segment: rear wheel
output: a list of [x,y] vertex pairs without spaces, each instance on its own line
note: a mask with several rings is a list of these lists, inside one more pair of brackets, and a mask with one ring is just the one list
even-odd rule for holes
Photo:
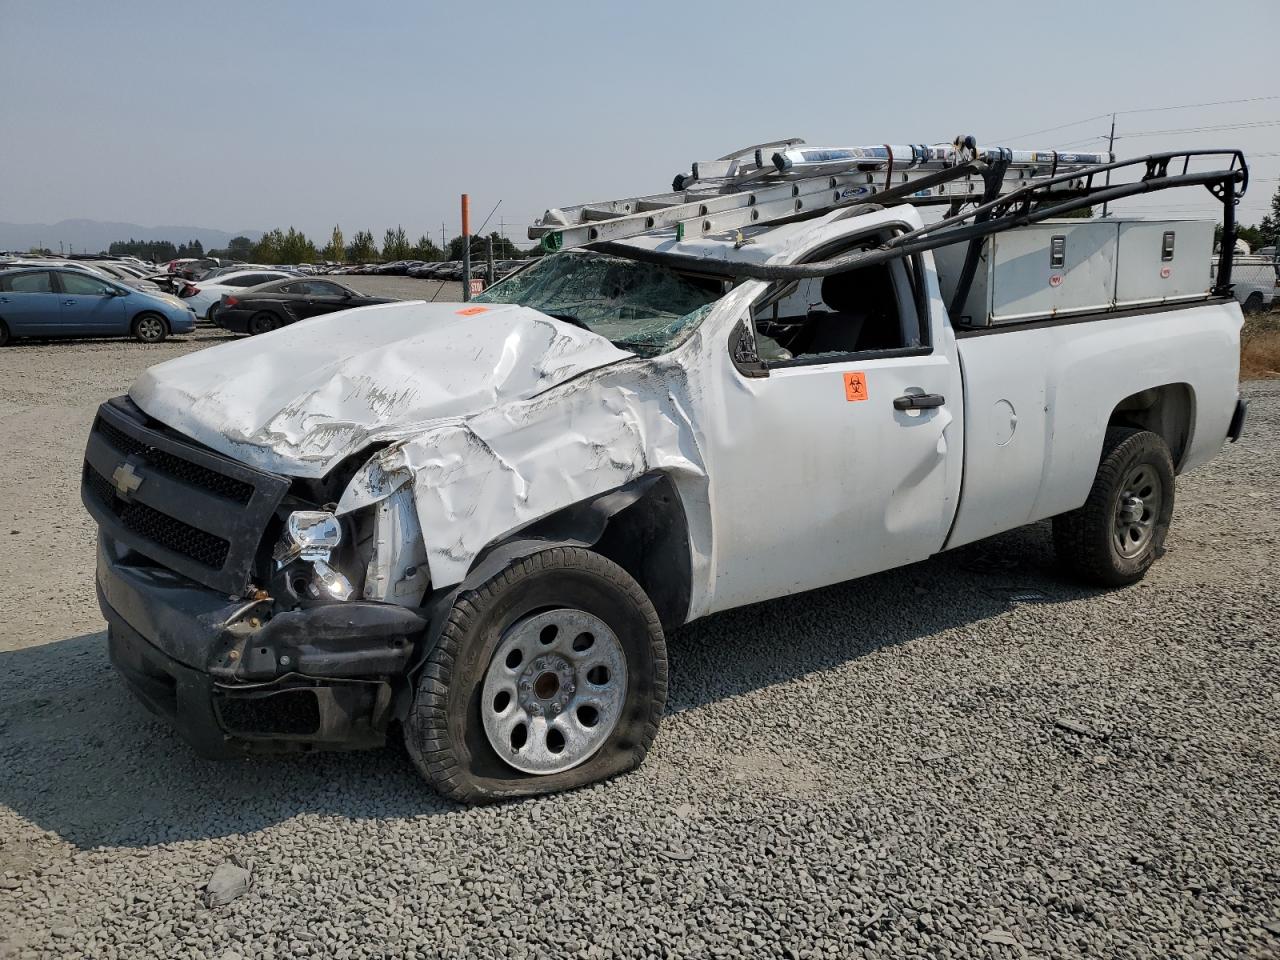
[[219,308],[219,304],[215,303],[209,306],[206,312],[205,321],[213,325],[217,325],[216,316]]
[[1243,308],[1244,312],[1249,313],[1258,313],[1262,311],[1264,307],[1264,299],[1262,293],[1255,291],[1249,295],[1244,303]]
[[1162,438],[1153,432],[1115,426],[1107,431],[1101,460],[1088,501],[1079,509],[1053,518],[1055,550],[1065,566],[1082,579],[1105,586],[1120,586],[1138,581],[1162,553],[1174,507],[1174,470],[1170,453]]
[[0,321],[0,348],[8,344],[10,340],[10,333],[6,324],[2,321]]
[[404,728],[407,747],[420,772],[446,797],[469,803],[548,793],[577,787],[628,771],[640,764],[655,736],[667,697],[666,643],[656,611],[642,589],[622,568],[593,552],[576,548],[553,548],[516,562],[477,589],[460,594],[436,645],[418,677],[415,700]]
[[248,325],[249,334],[260,335],[277,329],[282,325],[278,317],[269,311],[260,311],[252,316]]
[[132,335],[138,340],[144,343],[160,343],[168,337],[168,327],[164,319],[156,313],[144,313],[135,318],[132,324]]

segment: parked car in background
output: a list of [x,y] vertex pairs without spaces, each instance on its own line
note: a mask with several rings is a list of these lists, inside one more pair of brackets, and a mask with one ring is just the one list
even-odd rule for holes
[[220,266],[212,268],[204,272],[198,279],[206,280],[232,273],[258,269],[265,270],[274,268],[267,265],[250,263],[224,263]]
[[394,302],[391,298],[366,296],[329,279],[291,278],[265,284],[244,292],[227,294],[222,297],[215,322],[223,328],[235,333],[262,334],[300,320],[364,306]]
[[207,271],[222,265],[217,258],[182,258],[171,261],[167,264],[167,272],[175,274],[186,279],[195,279],[201,276]]
[[213,323],[223,295],[240,291],[251,287],[294,276],[282,270],[270,269],[268,270],[250,270],[230,273],[214,278],[212,283],[207,280],[191,281],[177,294],[188,303],[200,318]]
[[145,278],[138,269],[120,263],[99,261],[95,261],[92,265],[95,269],[124,284],[147,293],[157,294],[161,292],[161,288],[153,281]]
[[145,343],[159,343],[169,335],[191,332],[195,324],[195,315],[182,301],[169,295],[146,293],[82,270],[64,267],[28,267],[0,271],[0,346],[17,337],[98,336],[131,336]]
[[[1272,257],[1252,255],[1235,257],[1232,273],[1232,293],[1246,314],[1262,312],[1277,305],[1276,296],[1280,291],[1280,267]],[[1211,268],[1211,274],[1216,281],[1216,263]]]

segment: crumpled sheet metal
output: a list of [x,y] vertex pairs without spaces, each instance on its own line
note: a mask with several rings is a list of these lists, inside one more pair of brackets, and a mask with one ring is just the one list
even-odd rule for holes
[[[707,499],[706,471],[689,412],[686,371],[670,356],[651,361],[638,361],[587,373],[540,396],[431,425],[423,433],[382,450],[353,478],[337,509],[340,514],[369,505],[411,482],[425,541],[433,586],[442,587],[462,581],[481,549],[509,531],[573,503],[611,490],[655,469],[670,474],[687,506]],[[704,581],[709,562],[710,531],[701,527],[709,512],[693,508],[689,513],[695,585]]]
[[293,324],[265,336],[246,338],[159,364],[146,371],[129,393],[142,410],[199,442],[253,466],[296,477],[322,477],[344,457],[375,442],[411,437],[442,418],[469,416],[507,401],[532,397],[583,372],[632,356],[602,338],[519,306],[497,305],[467,308],[464,304],[411,301],[367,307]]

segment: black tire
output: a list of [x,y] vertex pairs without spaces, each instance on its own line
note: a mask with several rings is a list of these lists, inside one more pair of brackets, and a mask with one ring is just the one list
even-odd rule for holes
[[162,342],[168,337],[169,329],[167,322],[159,314],[147,312],[140,314],[132,320],[131,331],[134,338],[143,343],[154,344]]
[[6,324],[0,319],[0,347],[6,346],[10,341],[10,333]]
[[1256,291],[1248,296],[1243,305],[1243,311],[1250,314],[1259,313],[1263,310],[1265,305],[1262,293]]
[[217,326],[216,315],[219,308],[219,303],[213,303],[206,309],[205,321],[212,325]]
[[[589,550],[559,546],[515,562],[481,586],[458,596],[440,637],[418,677],[415,699],[403,729],[407,748],[420,773],[444,796],[463,803],[480,803],[567,790],[616,776],[640,765],[655,737],[667,698],[667,660],[664,634],[656,610],[640,586],[620,566]],[[561,608],[584,611],[604,621],[620,642],[627,664],[627,683],[616,725],[598,749],[575,767],[559,772],[532,775],[511,767],[494,751],[481,718],[482,690],[491,661],[509,628],[529,615]]]
[[250,318],[248,325],[248,332],[252,335],[260,335],[282,327],[279,317],[269,311],[259,311]]
[[[1106,433],[1099,467],[1088,500],[1081,508],[1053,518],[1054,549],[1061,563],[1076,576],[1088,582],[1104,586],[1122,586],[1139,581],[1162,554],[1174,507],[1174,469],[1169,449],[1159,434],[1127,427],[1111,427]],[[1136,484],[1131,491],[1126,484]]]

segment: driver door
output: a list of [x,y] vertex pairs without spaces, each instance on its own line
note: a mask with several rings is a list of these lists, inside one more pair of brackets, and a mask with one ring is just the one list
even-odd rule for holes
[[725,387],[716,413],[721,420],[707,434],[715,544],[715,584],[712,609],[723,609],[824,586],[927,558],[942,548],[958,500],[961,468],[961,382],[953,334],[945,322],[934,279],[922,273],[923,260],[868,267],[882,274],[847,284],[842,304],[825,305],[813,287],[800,285],[792,295],[793,329],[766,302],[778,288],[769,288],[743,320],[745,332],[758,339],[760,357],[772,356],[745,372],[731,336],[720,381]]
[[354,305],[342,288],[335,284],[319,280],[305,281],[306,294],[304,310],[300,314],[307,317],[323,315],[347,309]]

